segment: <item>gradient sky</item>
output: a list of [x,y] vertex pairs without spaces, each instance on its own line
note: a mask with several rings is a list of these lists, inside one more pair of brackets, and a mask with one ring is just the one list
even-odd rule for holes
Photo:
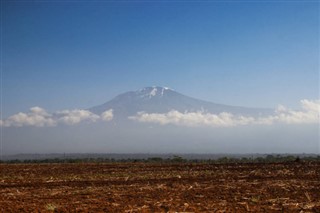
[[61,109],[86,108],[106,102],[120,93],[152,85],[167,86],[187,95],[214,102],[235,105],[259,107],[274,107],[281,104],[291,107],[298,107],[300,99],[319,99],[319,1],[297,1],[265,2],[250,1],[238,2],[205,1],[199,2],[167,1],[163,2],[145,1],[87,1],[83,2],[71,1],[67,2],[59,1],[5,1],[1,2],[2,50],[2,90],[3,118],[34,106],[39,106],[52,111]]

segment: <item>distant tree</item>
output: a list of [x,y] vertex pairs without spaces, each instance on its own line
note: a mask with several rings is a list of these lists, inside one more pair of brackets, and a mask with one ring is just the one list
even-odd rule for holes
[[187,160],[182,158],[181,156],[175,156],[177,155],[173,156],[174,157],[170,160],[173,162],[177,163],[186,162]]
[[265,158],[266,162],[270,163],[271,162],[275,162],[276,160],[274,156],[272,155],[267,155]]
[[159,157],[151,157],[153,158],[149,158],[148,157],[147,162],[163,162],[163,159]]

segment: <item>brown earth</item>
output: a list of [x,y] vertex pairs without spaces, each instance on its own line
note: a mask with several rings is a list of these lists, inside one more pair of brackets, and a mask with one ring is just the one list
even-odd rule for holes
[[164,164],[138,163],[115,163],[53,164],[0,164],[0,212],[149,212],[320,212],[320,162],[301,162],[299,163],[255,164]]

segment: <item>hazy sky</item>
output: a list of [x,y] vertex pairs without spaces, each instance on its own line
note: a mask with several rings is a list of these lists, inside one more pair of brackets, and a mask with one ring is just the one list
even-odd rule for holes
[[297,107],[301,99],[319,99],[319,1],[263,1],[224,2],[218,1],[198,2],[170,1],[161,2],[149,1],[86,1],[82,2],[70,1],[5,1],[1,2],[2,28],[2,72],[3,118],[37,105],[49,110],[77,108],[86,108],[106,102],[120,93],[153,85],[168,86],[186,95],[214,102],[235,105],[267,107],[274,107],[280,103],[290,107]]
[[[320,153],[319,116],[320,105],[319,92],[319,15],[320,1],[310,1],[143,1],[24,1],[2,0],[1,5],[1,51],[2,73],[1,97],[2,115],[0,120],[1,132],[0,154],[54,152],[148,152],[153,152],[266,153],[296,152]],[[256,117],[225,112],[218,114],[203,112],[183,112],[172,110],[168,112],[136,112],[128,117],[121,123],[117,116],[131,103],[119,107],[117,104],[98,115],[84,109],[104,103],[121,93],[153,85],[166,86],[186,95],[213,102],[224,104],[257,107],[277,107],[275,113]],[[155,88],[150,88],[149,99],[159,93],[153,93]],[[184,104],[183,98],[178,102]]]

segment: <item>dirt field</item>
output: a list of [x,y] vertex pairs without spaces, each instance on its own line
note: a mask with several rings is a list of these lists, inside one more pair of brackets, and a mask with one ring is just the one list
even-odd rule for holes
[[141,163],[69,164],[0,164],[0,212],[135,212],[320,212],[320,162],[301,162],[299,163],[260,164],[149,164]]

